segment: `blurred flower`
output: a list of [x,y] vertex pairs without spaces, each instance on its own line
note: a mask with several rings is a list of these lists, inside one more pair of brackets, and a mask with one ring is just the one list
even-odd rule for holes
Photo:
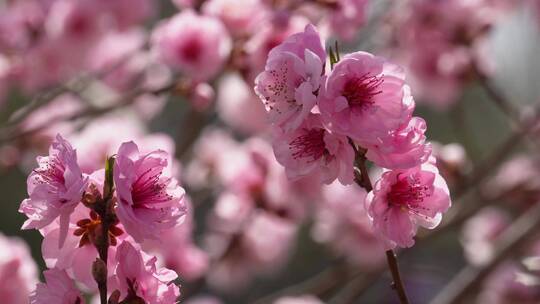
[[492,207],[488,207],[481,210],[473,217],[467,221],[463,227],[462,243],[465,251],[465,256],[469,262],[475,265],[482,265],[490,261],[493,257],[495,253],[494,243],[496,239],[510,224],[510,219],[508,214],[498,208]]
[[304,295],[306,296],[294,297],[284,297],[280,298],[273,303],[275,304],[323,304],[323,302],[316,298],[316,297],[308,295]]
[[102,80],[113,88],[120,90],[130,89],[143,71],[147,63],[148,59],[141,50],[147,37],[145,33],[139,29],[133,29],[133,30],[121,32],[111,32],[104,35],[96,44],[88,58],[89,69],[99,73],[103,74]]
[[374,231],[385,243],[386,249],[392,249],[396,247],[411,247],[414,243],[414,238],[418,225],[432,230],[440,223],[443,213],[449,209],[451,204],[448,187],[433,163],[427,162],[419,166],[404,170],[395,170],[385,172],[375,186],[373,191],[369,193],[366,202],[368,213],[373,222]]
[[68,276],[64,270],[60,270],[55,268],[43,272],[46,282],[47,283],[39,283],[35,291],[30,296],[30,304],[47,304],[51,303],[66,304],[71,304],[75,303],[80,304],[84,304],[85,301],[79,290],[76,287],[72,279],[68,277]]
[[384,262],[384,251],[380,241],[373,232],[370,222],[365,209],[365,199],[367,194],[364,189],[356,185],[345,186],[335,182],[323,188],[323,200],[317,207],[317,211],[315,215],[315,222],[312,232],[313,237],[316,241],[330,245],[339,255],[343,255],[354,264],[359,266],[366,270],[375,268]]
[[505,304],[511,304],[515,303],[526,304],[532,304],[540,302],[540,292],[538,286],[530,286],[517,280],[519,270],[519,266],[512,262],[505,262],[492,272],[485,281],[476,303]]
[[28,304],[28,295],[35,286],[38,280],[37,266],[30,254],[30,250],[24,241],[18,238],[9,238],[0,233],[0,296],[3,302],[13,304]]
[[492,198],[510,198],[510,200],[515,206],[526,207],[535,204],[540,196],[540,183],[538,178],[540,174],[540,164],[537,159],[528,155],[517,155],[504,163],[500,166],[497,172],[488,182],[484,188],[486,193]]
[[55,98],[45,105],[32,112],[22,123],[21,129],[28,131],[32,130],[37,131],[30,139],[33,145],[40,149],[43,146],[48,147],[55,138],[57,134],[65,134],[67,135],[73,132],[76,126],[74,122],[65,121],[66,118],[77,113],[83,109],[84,105],[82,100],[74,95],[69,93],[67,94],[63,94]]
[[94,1],[95,5],[99,5],[103,6],[103,9],[111,15],[114,20],[114,26],[121,30],[124,30],[130,27],[142,24],[145,21],[155,13],[157,2],[150,0],[117,0],[113,1],[103,0]]
[[221,78],[218,84],[217,109],[219,115],[228,125],[245,134],[257,134],[268,128],[266,121],[264,106],[253,92],[252,88],[236,74],[227,74]]
[[190,97],[190,101],[195,109],[202,111],[206,110],[210,106],[214,99],[215,95],[214,89],[207,83],[199,83],[194,87]]
[[182,12],[163,22],[155,29],[152,35],[152,45],[160,59],[169,66],[177,69],[186,75],[198,81],[204,81],[209,79],[216,75],[225,63],[229,55],[231,48],[231,40],[224,26],[218,19],[211,17],[198,15],[192,11],[188,10]]
[[481,69],[483,73],[489,73],[488,63],[490,54],[481,53],[485,42],[486,34],[499,15],[499,7],[491,4],[486,0],[471,1],[457,0],[434,1],[428,0],[410,0],[397,7],[391,21],[394,34],[396,57],[401,59],[408,69],[412,77],[411,83],[416,93],[423,97],[422,100],[439,109],[444,109],[455,102],[461,93],[462,86],[472,79],[477,68]]
[[[158,149],[167,152],[169,159],[173,166],[177,165],[173,159],[175,151],[175,145],[173,139],[168,135],[161,133],[155,133],[147,134],[143,123],[136,117],[127,113],[115,113],[92,120],[80,131],[69,136],[71,141],[77,148],[78,154],[80,155],[79,164],[83,172],[89,174],[103,167],[107,158],[115,154],[122,143],[133,139],[141,144],[143,154]],[[110,130],[116,131],[112,134]],[[173,176],[176,172],[173,169]]]
[[441,174],[445,179],[449,185],[451,187],[462,181],[461,179],[464,174],[468,164],[468,158],[464,147],[458,143],[452,143],[444,145],[437,143],[432,143],[433,151],[433,155],[437,160],[437,166]]
[[224,24],[232,35],[239,36],[243,36],[252,33],[255,29],[263,20],[267,16],[268,12],[265,5],[259,0],[212,0],[208,1],[205,1],[202,7],[203,14],[219,18]]
[[101,7],[92,1],[84,0],[78,1],[58,0],[53,2],[45,24],[45,28],[50,38],[65,42],[69,42],[72,47],[83,47],[87,44],[92,43],[100,35],[103,28],[101,23],[105,21],[100,11]]
[[[248,82],[252,82],[258,74],[264,70],[268,55],[271,50],[282,43],[286,38],[295,33],[302,31],[309,22],[307,18],[298,15],[284,16],[284,17],[278,14],[273,19],[267,18],[246,42],[244,46],[244,51],[246,56],[245,60],[244,75],[248,80]],[[286,19],[284,21],[280,19]]]
[[198,297],[191,298],[185,301],[184,303],[189,304],[223,304],[223,302],[219,299],[215,297],[209,296],[196,296]]
[[341,40],[349,41],[355,38],[355,36],[359,29],[366,23],[367,16],[367,7],[369,4],[369,0],[338,0],[336,4],[336,8],[331,8],[328,18],[329,25],[332,32],[338,35]]
[[192,281],[200,278],[207,270],[209,266],[209,262],[207,254],[193,243],[192,235],[194,229],[193,208],[191,203],[186,198],[187,211],[186,218],[182,224],[177,226],[172,229],[163,232],[161,239],[166,240],[165,242],[146,240],[142,247],[150,253],[155,254],[159,257],[158,263],[161,262],[168,268],[173,270],[180,274],[180,277],[185,280]]

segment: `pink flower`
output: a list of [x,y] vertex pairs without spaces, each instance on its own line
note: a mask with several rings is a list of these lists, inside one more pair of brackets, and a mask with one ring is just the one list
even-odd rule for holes
[[29,219],[23,224],[22,229],[41,229],[48,225],[59,216],[60,220],[60,231],[59,246],[62,246],[66,237],[70,216],[81,199],[88,182],[88,178],[83,177],[81,170],[77,162],[77,157],[76,152],[69,143],[58,134],[56,140],[52,143],[47,157],[38,157],[37,160],[39,167],[30,174],[27,180],[27,187],[29,198],[24,200],[19,208],[19,212],[26,214]]
[[485,191],[496,198],[504,198],[508,197],[515,207],[527,208],[535,204],[540,190],[540,182],[539,178],[540,170],[540,165],[537,158],[526,154],[517,155],[502,164],[492,178],[488,182],[485,187]]
[[270,51],[275,47],[282,43],[286,38],[295,33],[302,31],[309,22],[307,18],[297,15],[283,17],[279,13],[273,18],[262,23],[246,43],[244,48],[247,57],[245,63],[247,64],[246,71],[247,77],[251,83],[259,73],[263,71]]
[[416,166],[427,161],[431,153],[431,145],[425,142],[426,138],[424,134],[427,128],[424,119],[417,117],[413,117],[407,124],[397,129],[392,131],[386,136],[379,139],[379,143],[365,146],[368,150],[366,157],[379,166],[392,169],[404,169]]
[[283,297],[278,299],[273,303],[276,304],[322,304],[324,303],[317,298],[313,296],[309,295],[302,295],[304,296],[294,297]]
[[175,178],[169,177],[168,156],[165,151],[159,150],[141,155],[136,144],[132,142],[128,142],[121,145],[118,151],[114,169],[114,179],[118,201],[116,212],[119,219],[129,234],[139,243],[144,239],[158,239],[161,232],[174,227],[179,224],[181,219],[185,213],[184,190],[178,184]]
[[119,245],[116,257],[118,264],[116,267],[115,272],[118,286],[121,293],[121,298],[128,300],[143,300],[147,303],[160,304],[173,304],[178,302],[176,301],[180,294],[179,288],[175,284],[171,282],[177,278],[177,274],[173,271],[165,268],[158,269],[156,265],[157,258],[148,256],[139,250],[138,250],[130,243],[126,241]]
[[207,271],[209,264],[209,260],[207,254],[194,244],[192,237],[194,228],[193,208],[186,197],[186,203],[188,210],[185,221],[174,228],[163,232],[163,239],[168,241],[163,242],[148,240],[143,245],[143,249],[149,253],[156,254],[166,267],[175,271],[180,274],[183,280],[193,281],[201,277]]
[[[57,246],[59,235],[58,221],[40,231],[44,236],[41,248],[43,258],[48,268],[57,268],[66,271],[69,276],[79,283],[82,288],[86,291],[93,292],[97,292],[97,285],[92,275],[91,270],[93,261],[99,256],[94,243],[98,233],[98,228],[102,221],[95,212],[90,211],[84,205],[79,204],[72,215],[67,237],[64,245],[61,249]],[[133,240],[124,231],[123,226],[118,223],[110,227],[109,232],[108,266],[111,270],[116,263],[115,256],[117,249],[117,244],[125,240]],[[109,284],[114,274],[109,271]],[[104,174],[104,170],[100,170],[100,175]]]
[[[103,81],[113,88],[120,90],[126,90],[132,88],[140,75],[147,66],[148,56],[140,51],[147,37],[146,33],[139,29],[120,32],[109,32],[96,42],[92,50],[88,55],[88,64],[90,69],[96,73],[101,73]],[[118,1],[107,1],[116,3]]]
[[[145,134],[144,123],[134,116],[120,115],[116,113],[113,115],[107,115],[93,120],[86,125],[84,129],[77,133],[70,136],[70,140],[77,146],[77,150],[80,155],[85,155],[79,161],[80,166],[84,173],[91,173],[103,167],[105,163],[106,158],[115,154],[122,143],[134,139],[144,147],[143,153],[152,151],[158,149],[166,151],[170,155],[174,155],[174,140],[167,135],[160,133]],[[107,131],[115,129],[114,135]],[[175,165],[173,160],[173,167]]]
[[114,18],[115,26],[122,30],[128,29],[130,27],[144,24],[142,23],[154,14],[157,3],[151,0],[116,0],[114,1],[102,0],[97,3],[103,6],[103,10],[109,13]]
[[[64,118],[75,114],[82,110],[84,105],[82,100],[74,95],[67,93],[59,96],[50,101],[48,104],[41,107],[34,111],[23,121],[22,126],[23,130],[36,130],[43,126],[47,127],[39,130],[32,138],[33,142],[44,149],[53,141],[58,133],[63,134],[69,134],[73,132],[76,126],[71,122],[66,122]],[[49,123],[52,121],[56,121],[56,123]]]
[[325,52],[322,46],[320,36],[313,25],[307,25],[304,32],[292,35],[279,45],[271,50],[266,64],[265,71],[258,75],[255,81],[255,90],[258,95],[265,105],[271,122],[281,127],[286,131],[296,129],[312,110],[316,103],[317,97],[315,93],[319,88],[326,58]]
[[534,284],[526,284],[525,282],[518,280],[519,276],[522,272],[523,266],[511,261],[505,261],[493,271],[490,274],[486,279],[480,292],[476,303],[505,304],[512,304],[516,303],[525,304],[534,304],[539,302],[540,296],[538,285]]
[[203,111],[207,109],[213,102],[215,97],[215,93],[213,88],[210,84],[206,83],[197,83],[191,90],[190,94],[189,99],[194,109],[199,111]]
[[192,298],[189,299],[185,302],[183,303],[190,304],[223,304],[223,302],[218,298],[211,296],[199,296]]
[[388,62],[384,59],[364,52],[356,52],[345,56],[334,67],[327,79],[326,84],[322,90],[320,104],[320,111],[325,121],[332,130],[351,137],[357,141],[363,146],[378,143],[380,137],[386,137],[393,131],[408,122],[414,109],[414,102],[410,93],[410,89],[405,83],[403,70],[398,66]]
[[76,1],[60,0],[54,2],[47,17],[45,27],[50,38],[59,39],[69,42],[78,48],[83,44],[90,43],[95,40],[104,28],[102,26],[104,20],[99,6],[92,1],[85,0],[81,1]]
[[254,31],[256,26],[257,26],[261,23],[268,13],[266,8],[260,0],[212,0],[204,2],[202,10],[207,16],[219,17],[227,28],[233,35],[238,36],[248,34]]
[[335,182],[331,184],[323,187],[323,201],[317,206],[312,234],[315,241],[329,245],[336,253],[343,256],[353,264],[367,270],[376,268],[384,262],[384,251],[377,236],[373,232],[364,204],[367,194],[364,189],[356,185],[351,185],[345,186],[339,183]]
[[461,179],[467,167],[468,161],[467,153],[462,145],[458,143],[451,143],[444,145],[437,143],[432,143],[433,156],[437,159],[437,166],[441,174],[445,179],[451,188],[455,185],[461,182]]
[[465,252],[465,256],[470,263],[476,265],[484,265],[492,259],[495,253],[495,241],[510,224],[510,218],[508,214],[502,210],[494,207],[486,207],[480,211],[473,217],[467,221],[463,227],[463,235],[461,239]]
[[335,33],[343,40],[351,41],[358,31],[366,22],[367,8],[369,0],[340,0],[336,2],[337,8],[332,10],[329,17],[329,24],[331,31]]
[[69,278],[66,272],[55,268],[43,272],[46,282],[38,284],[35,291],[30,296],[30,304],[48,304],[52,303],[59,304],[84,304],[85,301],[79,290],[76,287],[72,279]]
[[297,230],[297,225],[291,221],[261,210],[254,213],[244,229],[244,243],[247,248],[250,248],[250,253],[251,259],[258,264],[262,268],[272,269],[277,265],[283,265],[289,256],[294,245],[294,240]]
[[315,114],[310,114],[296,130],[286,133],[277,129],[273,145],[276,158],[280,164],[284,166],[288,177],[293,180],[309,175],[321,172],[323,181],[328,184],[337,179],[344,184],[351,184],[354,176],[353,169],[354,155],[354,151],[345,136],[329,132],[322,124],[320,120],[320,116]]
[[35,262],[31,257],[30,250],[25,242],[18,238],[7,237],[0,233],[0,279],[2,283],[0,285],[0,297],[3,303],[18,304],[28,304],[28,295],[35,286],[38,280],[37,266]]
[[[227,74],[221,78],[218,84],[217,95],[217,111],[221,119],[226,123],[237,130],[245,134],[250,134],[259,133],[269,127],[266,121],[266,113],[263,105],[254,93],[252,89],[239,75],[233,74]],[[250,113],[250,115],[245,115],[245,113]]]
[[387,249],[391,249],[397,247],[411,247],[414,243],[414,238],[418,225],[432,230],[439,224],[442,218],[442,214],[448,210],[451,204],[448,187],[433,163],[427,162],[419,166],[404,170],[385,171],[375,186],[373,191],[368,194],[366,205],[375,231],[384,242]]
[[[401,57],[411,76],[411,85],[418,96],[424,101],[440,109],[445,109],[457,101],[464,85],[472,80],[473,65],[477,64],[482,70],[489,70],[489,56],[482,51],[482,48],[489,48],[486,37],[490,29],[499,18],[502,7],[498,4],[492,3],[501,1],[446,1],[412,0],[399,7],[391,21],[395,35],[397,57]],[[504,1],[507,4],[514,1]]]
[[159,25],[152,35],[152,43],[158,55],[164,63],[179,70],[186,75],[193,78],[198,81],[204,81],[209,79],[216,75],[227,59],[231,50],[231,40],[225,28],[218,19],[211,17],[198,15],[191,10],[187,10],[180,13]]

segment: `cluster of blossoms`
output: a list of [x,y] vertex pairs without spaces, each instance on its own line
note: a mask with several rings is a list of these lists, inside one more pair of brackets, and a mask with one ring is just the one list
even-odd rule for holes
[[309,181],[302,181],[295,183],[288,182],[283,169],[273,158],[271,147],[268,143],[260,138],[252,138],[242,143],[237,142],[229,133],[222,130],[205,130],[200,141],[196,143],[194,152],[197,156],[186,168],[186,183],[199,191],[221,190],[216,195],[215,203],[207,217],[207,228],[203,237],[204,247],[208,253],[212,266],[205,275],[211,287],[226,291],[245,286],[256,276],[273,274],[283,266],[292,251],[299,226],[305,218],[308,201],[317,197],[317,188],[311,188],[312,194],[308,196]]
[[[369,0],[311,1],[216,0],[202,1],[172,1],[180,11],[173,11],[171,17],[158,20],[166,7],[149,0],[108,1],[38,0],[0,2],[0,109],[6,109],[6,96],[13,91],[31,94],[67,81],[78,94],[65,93],[39,106],[18,126],[28,134],[23,139],[0,145],[0,168],[13,166],[28,159],[27,151],[38,148],[30,154],[42,153],[58,133],[67,135],[80,127],[81,120],[69,119],[96,107],[120,105],[126,107],[122,95],[130,93],[133,88],[140,88],[142,93],[127,102],[141,120],[147,122],[161,112],[167,99],[150,93],[174,83],[174,94],[183,96],[195,111],[206,111],[216,96],[218,115],[234,128],[250,135],[266,129],[262,121],[264,110],[250,88],[256,75],[263,70],[268,52],[291,34],[301,30],[310,22],[317,23],[328,34],[334,34],[350,41],[366,22]],[[248,118],[243,115],[247,106],[253,114]],[[68,123],[57,123],[64,120],[72,120]]]
[[100,168],[88,174],[83,172],[77,160],[77,152],[65,139],[58,135],[50,148],[48,156],[37,158],[38,166],[28,177],[28,198],[22,202],[19,211],[28,217],[22,229],[38,229],[43,236],[42,253],[49,270],[44,271],[46,283],[40,283],[30,297],[30,303],[84,303],[83,298],[75,283],[88,292],[105,292],[109,288],[112,303],[139,301],[146,303],[175,303],[179,295],[179,288],[171,282],[178,277],[174,271],[156,266],[157,258],[148,255],[140,248],[147,241],[164,241],[163,234],[181,224],[186,212],[183,189],[172,176],[168,154],[161,149],[145,153],[140,152],[136,144],[130,141],[121,144],[113,159],[109,158],[105,169]]
[[[3,97],[13,89],[33,93],[62,82],[68,92],[39,103],[26,117],[25,108],[11,117],[17,124],[0,135],[0,170],[19,164],[23,171],[35,167],[34,157],[52,144],[47,157],[41,157],[28,179],[28,196],[19,209],[28,217],[24,229],[37,229],[43,236],[42,255],[48,269],[36,289],[37,269],[21,242],[0,236],[0,274],[10,278],[0,285],[0,296],[8,303],[25,304],[32,289],[31,303],[85,303],[83,295],[96,294],[105,280],[110,303],[175,303],[180,291],[173,283],[179,273],[183,283],[204,284],[222,294],[247,286],[257,277],[278,273],[294,253],[303,223],[310,223],[312,239],[331,248],[334,253],[362,271],[376,271],[384,261],[384,250],[413,246],[417,227],[435,228],[450,205],[448,186],[460,186],[467,166],[464,149],[458,145],[441,146],[426,141],[426,122],[413,114],[415,106],[411,91],[443,108],[456,100],[465,83],[492,69],[485,53],[488,34],[503,13],[521,1],[540,7],[536,0],[407,0],[394,3],[387,24],[392,33],[389,56],[405,66],[405,70],[383,58],[368,53],[328,54],[322,41],[333,35],[343,41],[354,41],[365,23],[368,6],[378,1],[358,0],[172,0],[178,11],[159,11],[158,0],[46,0],[0,1],[0,109],[7,109]],[[525,157],[511,160],[481,193],[489,199],[510,199],[520,204],[506,208],[524,213],[539,198],[538,161]],[[509,258],[486,282],[478,303],[538,302],[538,267],[531,267],[524,281],[523,266]],[[468,261],[475,265],[484,265],[496,254],[495,241],[510,224],[511,212],[496,207],[482,210],[466,224],[462,241]],[[182,122],[171,109],[178,109],[178,100],[188,100],[186,123],[173,132],[177,139],[148,130],[170,130],[169,119]],[[201,132],[194,122],[211,112],[214,98],[218,123]],[[279,298],[277,304],[321,304],[320,299],[309,296]],[[372,190],[364,178],[366,158],[379,168],[369,173],[378,179]],[[221,304],[221,299],[187,298],[187,304]],[[185,184],[195,190],[191,200],[177,183],[181,170]],[[90,120],[80,114],[101,112],[103,108],[115,108],[112,113]],[[24,135],[6,143],[11,131],[19,128]],[[536,245],[523,254],[538,257]],[[189,160],[184,171],[175,157]],[[114,167],[102,169],[113,154]],[[170,16],[154,24],[156,16]],[[205,215],[206,223],[195,222]]]
[[[205,107],[213,97],[213,88],[206,83],[229,66],[248,77],[255,75],[262,69],[267,52],[291,33],[300,29],[309,22],[316,22],[328,32],[337,34],[344,39],[352,39],[365,22],[368,0],[310,1],[221,0],[201,1],[172,1],[181,11],[173,16],[162,20],[149,31],[145,27],[145,23],[154,23],[165,6],[156,1],[146,0],[91,1],[55,0],[50,1],[34,0],[6,1],[0,3],[0,102],[13,87],[31,93],[88,72],[98,74],[103,82],[113,90],[124,91],[136,85],[155,85],[157,79],[165,79],[170,76],[170,72],[178,73],[185,78],[182,90],[197,107]],[[314,14],[313,10],[319,10],[320,14]]]
[[490,45],[489,34],[496,23],[502,19],[520,1],[480,0],[476,1],[460,0],[445,0],[441,1],[421,0],[406,0],[397,5],[390,14],[389,23],[392,42],[390,46],[392,57],[406,66],[411,76],[411,83],[414,89],[422,99],[439,109],[446,109],[458,100],[464,86],[474,80],[478,73],[491,74],[494,67],[489,51]]
[[314,174],[320,175],[322,181],[327,184],[337,180],[345,185],[352,184],[355,178],[355,160],[365,157],[385,170],[373,190],[365,198],[367,211],[375,230],[385,242],[387,248],[412,246],[418,225],[432,229],[440,223],[442,214],[450,207],[449,189],[435,165],[435,159],[431,156],[432,146],[425,141],[426,124],[422,118],[412,116],[415,106],[402,69],[380,57],[364,52],[357,52],[345,55],[336,63],[335,57],[331,59],[331,69],[326,64],[326,54],[319,35],[312,25],[308,25],[303,32],[292,35],[270,52],[265,69],[256,79],[255,90],[265,105],[270,120],[274,126],[273,146],[276,158],[285,168],[288,178],[295,179]]

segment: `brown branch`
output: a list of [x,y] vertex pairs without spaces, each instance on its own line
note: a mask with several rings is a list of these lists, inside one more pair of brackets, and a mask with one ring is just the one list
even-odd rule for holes
[[494,257],[487,263],[481,266],[469,266],[461,270],[447,286],[433,299],[432,304],[445,304],[460,303],[472,292],[478,289],[484,278],[491,273],[492,270],[504,260],[512,255],[519,248],[526,244],[532,234],[535,234],[540,226],[540,201],[521,215],[496,241]]
[[312,294],[317,296],[321,296],[331,290],[340,285],[340,282],[351,277],[351,274],[349,274],[347,264],[341,260],[301,282],[277,291],[257,300],[251,303],[256,304],[268,304],[272,303],[279,298],[288,295],[295,295]]
[[[366,150],[359,149],[353,141],[349,137],[349,142],[353,148],[355,152],[355,181],[359,186],[363,188],[368,192],[372,191],[373,187],[365,164],[367,160],[365,156]],[[401,304],[408,304],[409,302],[406,293],[403,281],[400,274],[399,267],[397,262],[397,258],[393,250],[387,250],[386,253],[387,261],[392,277],[393,282],[391,286],[396,292],[399,298]]]
[[53,118],[33,128],[25,130],[18,129],[18,131],[12,131],[8,130],[6,134],[0,134],[0,144],[18,139],[19,138],[29,136],[41,131],[56,123],[66,121],[73,121],[78,119],[101,116],[114,110],[133,104],[138,96],[146,93],[156,95],[160,95],[169,92],[175,88],[177,82],[173,81],[161,88],[151,91],[139,89],[134,90],[118,98],[112,105],[98,108],[92,107],[87,107],[73,114]]

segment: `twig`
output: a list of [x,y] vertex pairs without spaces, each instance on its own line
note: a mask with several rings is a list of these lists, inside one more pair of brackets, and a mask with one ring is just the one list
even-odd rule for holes
[[[359,170],[359,174],[355,174],[355,181],[358,185],[362,187],[368,192],[372,191],[373,187],[366,167],[365,165],[366,159],[365,155],[366,151],[358,148],[349,137],[349,141],[355,152],[355,173]],[[401,304],[408,304],[409,302],[406,293],[403,281],[402,281],[396,256],[393,250],[387,250],[386,253],[387,261],[392,277],[393,281],[391,286],[396,292],[399,298]]]
[[20,123],[34,111],[45,105],[46,105],[62,94],[70,92],[74,90],[77,91],[81,91],[88,87],[92,79],[96,79],[98,80],[106,76],[131,59],[132,59],[136,52],[132,52],[125,55],[115,63],[101,70],[94,71],[77,77],[74,79],[68,81],[64,84],[60,84],[56,86],[35,95],[29,103],[24,107],[14,112],[8,120],[2,127],[2,129],[6,129],[10,127],[13,127]]
[[347,265],[341,260],[336,263],[311,277],[299,283],[270,294],[251,303],[254,304],[267,304],[271,303],[278,298],[287,295],[294,295],[311,294],[320,296],[334,288],[340,283],[336,284],[336,283],[342,281],[339,279],[351,277],[347,273]]
[[398,265],[396,256],[393,250],[387,250],[386,253],[387,260],[393,279],[392,287],[395,289],[402,304],[406,304],[409,303],[403,284],[400,273]]
[[172,80],[172,82],[159,89],[151,91],[147,91],[139,89],[134,90],[122,96],[110,106],[101,107],[101,108],[88,107],[73,114],[53,118],[31,129],[11,132],[0,135],[0,144],[31,135],[48,128],[52,124],[64,121],[72,121],[83,118],[100,116],[109,112],[132,104],[137,97],[145,93],[160,95],[168,92],[175,88],[176,82]]
[[477,289],[487,275],[489,275],[493,268],[500,264],[502,261],[510,256],[526,243],[531,235],[535,233],[540,225],[540,203],[537,203],[523,214],[497,239],[495,247],[496,248],[494,256],[489,262],[481,266],[469,266],[460,271],[448,285],[433,299],[432,304],[444,304],[459,303],[471,292]]
[[383,273],[386,269],[386,265],[382,265],[369,272],[356,275],[337,293],[328,301],[328,304],[352,304],[356,302],[359,296],[375,282]]

